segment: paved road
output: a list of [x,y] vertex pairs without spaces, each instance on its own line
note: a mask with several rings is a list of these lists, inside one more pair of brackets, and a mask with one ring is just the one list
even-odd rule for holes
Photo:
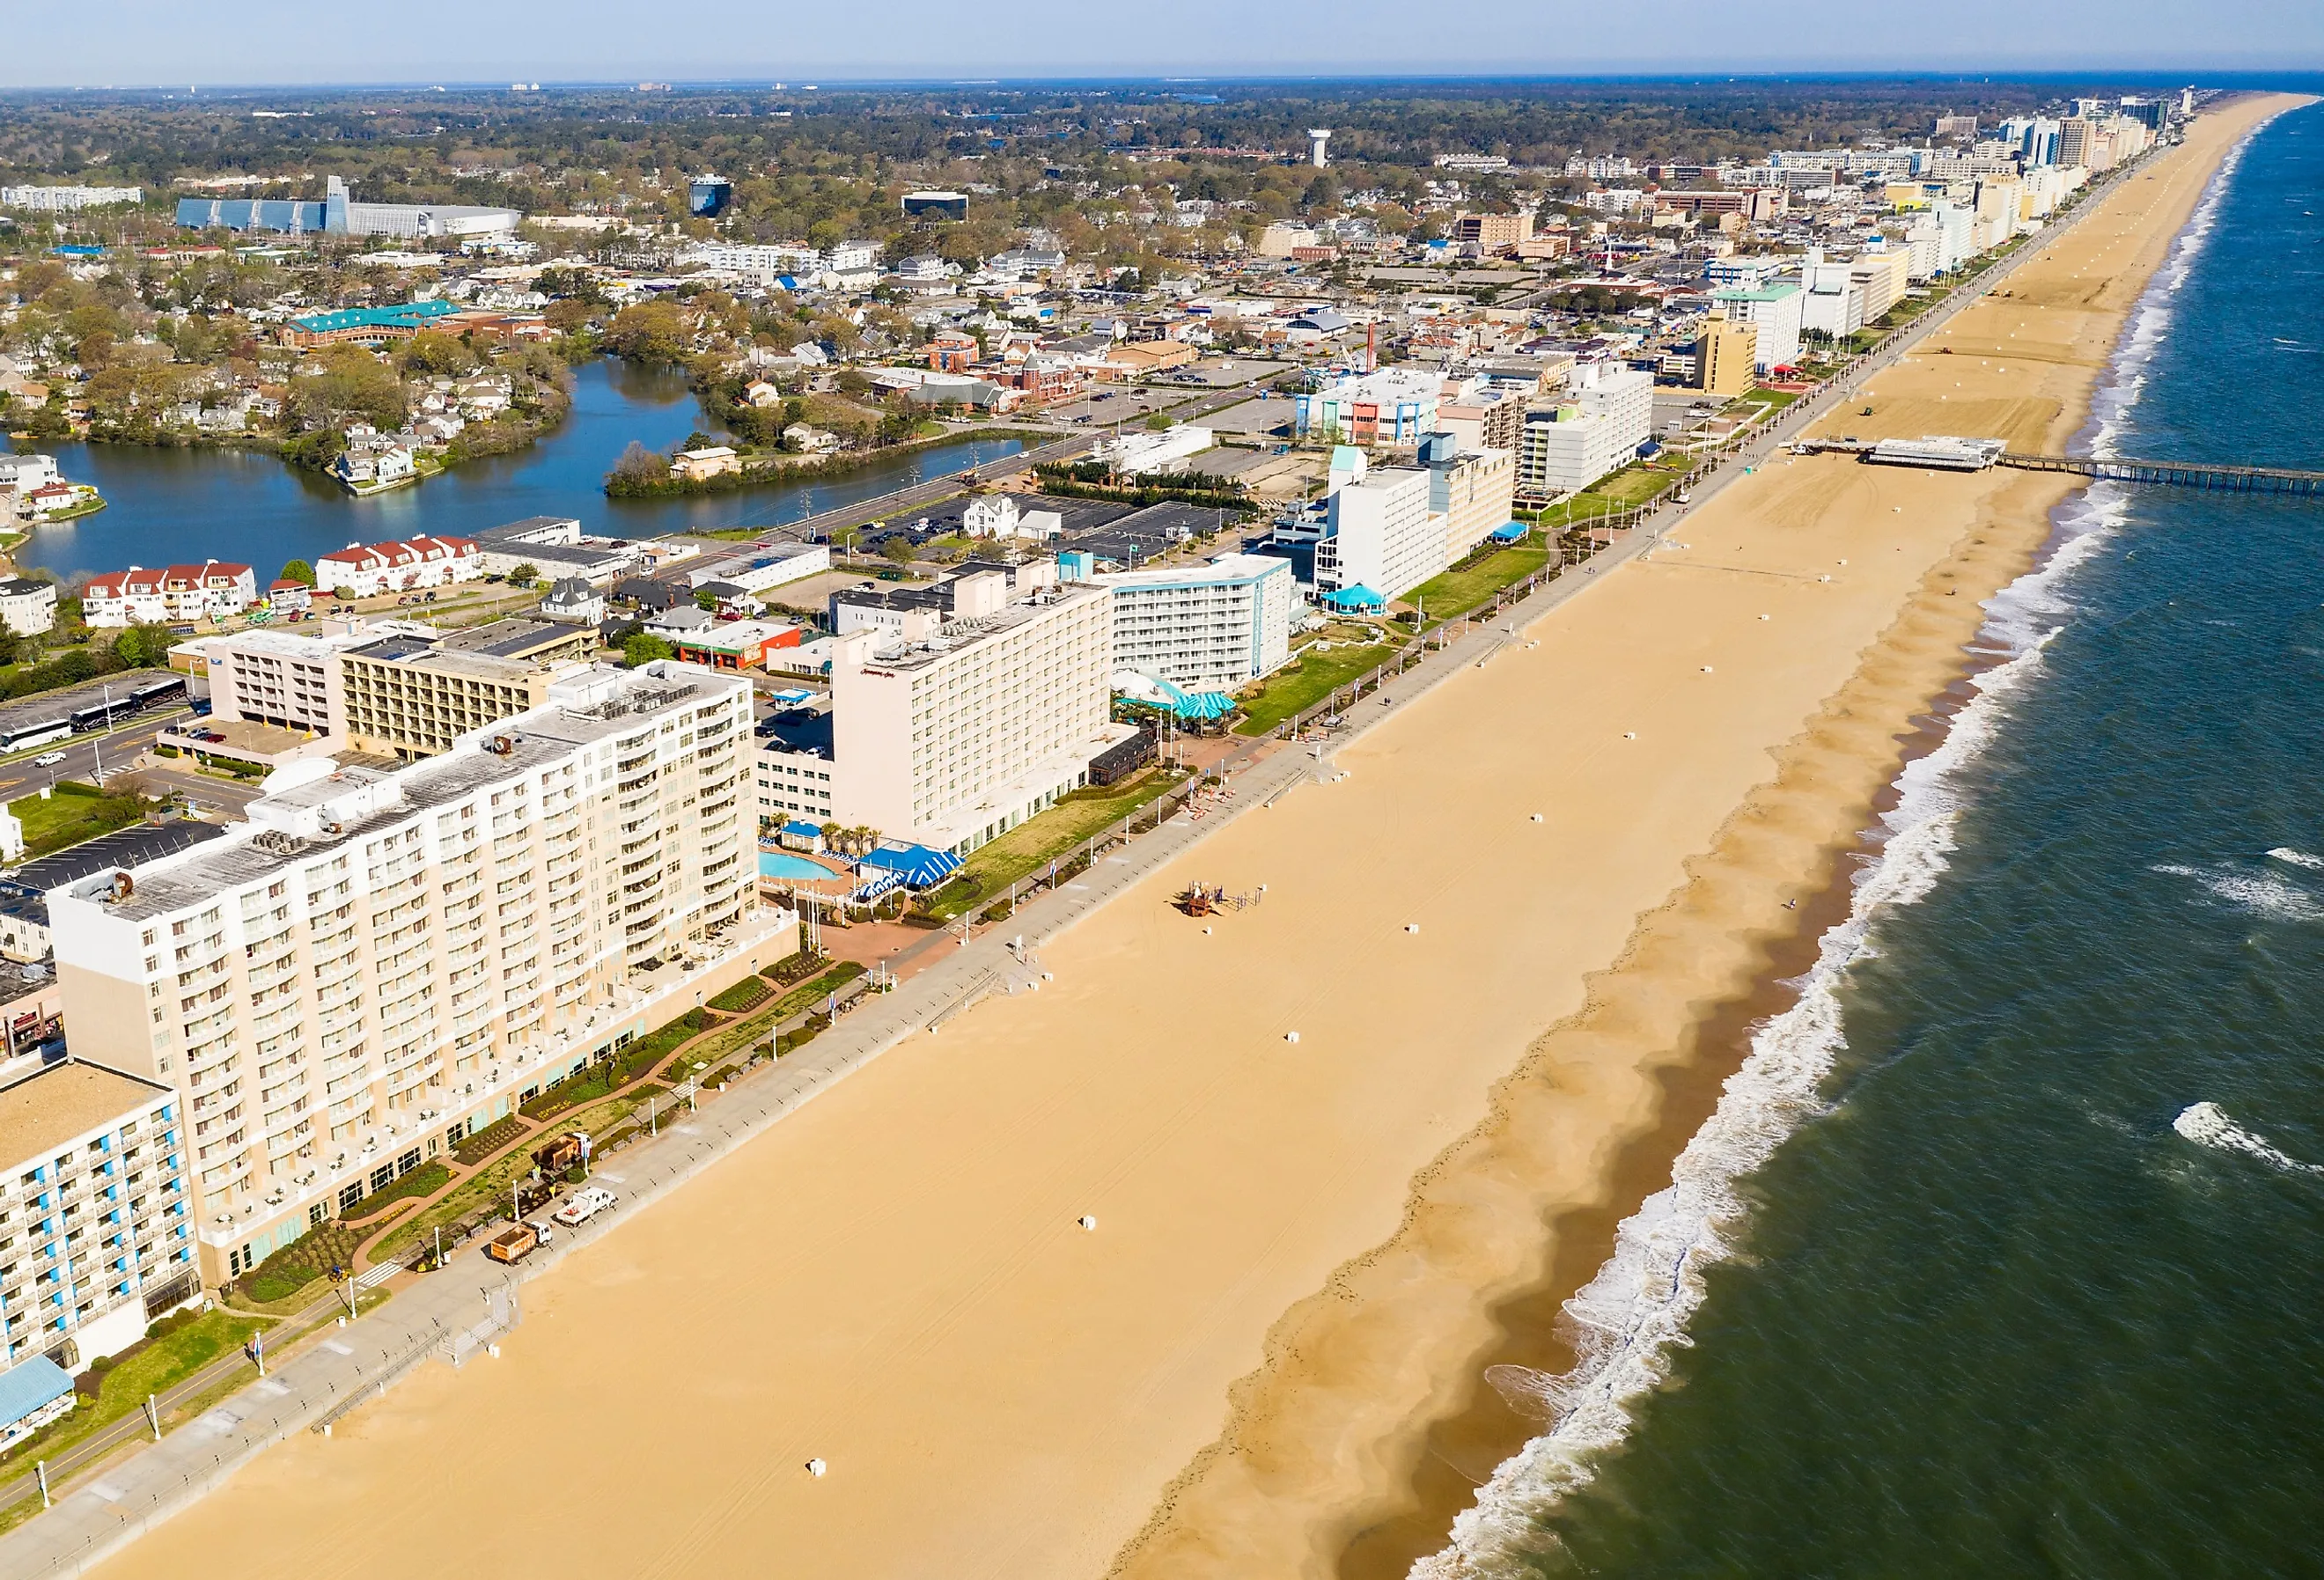
[[[73,736],[0,763],[0,799],[13,799],[65,780],[92,781],[100,765],[107,774],[125,766],[151,747],[159,730],[166,723],[190,716],[190,710],[182,708],[143,716],[106,735]],[[51,753],[62,753],[66,761],[51,766],[38,765],[33,758]]]

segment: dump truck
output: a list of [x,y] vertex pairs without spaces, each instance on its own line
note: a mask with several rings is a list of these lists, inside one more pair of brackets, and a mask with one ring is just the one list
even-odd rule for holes
[[490,1258],[506,1264],[515,1263],[536,1250],[549,1243],[554,1235],[545,1226],[529,1222],[520,1222],[493,1238],[485,1247],[485,1253]]

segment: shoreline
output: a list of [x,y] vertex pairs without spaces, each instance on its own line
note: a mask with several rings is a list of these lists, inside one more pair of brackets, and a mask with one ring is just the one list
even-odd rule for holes
[[[1452,1175],[1503,1176],[1522,1167],[1522,1156],[1462,1159],[1453,1148],[1416,1179],[1414,1204],[1394,1239],[1338,1272],[1305,1311],[1295,1307],[1270,1333],[1262,1372],[1239,1381],[1226,1428],[1171,1485],[1148,1524],[1117,1556],[1109,1575],[1298,1573],[1357,1580],[1471,1572],[1446,1547],[1454,1515],[1472,1505],[1481,1486],[1556,1417],[1536,1391],[1581,1363],[1567,1303],[1609,1265],[1621,1227],[1671,1183],[1674,1163],[1711,1119],[1725,1084],[1743,1068],[1757,1030],[1794,1004],[1826,937],[1850,919],[1858,881],[1887,844],[1880,820],[1902,800],[1905,769],[1944,746],[1955,718],[1977,698],[1977,679],[2015,656],[1964,648],[1989,624],[1983,605],[2023,577],[2043,568],[2069,538],[2064,520],[2085,490],[2056,487],[2033,525],[1988,510],[1972,521],[1944,575],[1973,585],[1973,618],[1943,620],[1957,642],[1918,644],[1920,675],[1892,751],[1860,753],[1843,764],[1849,783],[1822,798],[1835,834],[1804,862],[1797,912],[1779,910],[1699,941],[1686,997],[1696,1012],[1686,1024],[1661,1026],[1670,1051],[1659,1056],[1638,1039],[1636,1067],[1649,1089],[1604,1169],[1602,1196],[1549,1212],[1536,1258],[1503,1245],[1498,1283],[1479,1280],[1466,1311],[1406,1312],[1394,1342],[1406,1344],[1429,1326],[1460,1330],[1431,1355],[1444,1378],[1396,1423],[1315,1420],[1314,1391],[1334,1381],[1305,1357],[1355,1338],[1368,1295],[1379,1308],[1414,1301],[1415,1270],[1480,1247],[1428,1243],[1427,1215],[1455,1201],[1473,1220],[1479,1203]],[[1545,1036],[1495,1094],[1494,1123],[1517,1129],[1530,1086],[1585,1035],[1592,1014],[1613,1016],[1651,964],[1665,926],[1703,905],[1695,892],[1721,863],[1766,858],[1766,831],[1749,827],[1761,791],[1782,797],[1788,765],[1746,803],[1666,904],[1643,917],[1620,961],[1594,982],[1588,1009]],[[2120,311],[2103,361],[2046,427],[2052,442],[2084,439],[2102,424],[2095,406],[2113,384],[2144,296],[2255,118],[2258,96],[2220,112],[2244,126],[2214,156],[2178,225],[2144,241],[2157,251]],[[1923,596],[1865,655],[1865,667],[1777,756],[1780,760],[1865,706],[1850,693],[1874,670],[1911,659],[1898,637],[1915,612],[1941,618],[1951,611]],[[1282,1439],[1331,1436],[1332,1465],[1286,1463]],[[1307,1527],[1305,1545],[1267,1540],[1257,1510]],[[1337,1502],[1296,1496],[1301,1479],[1339,1482]],[[1965,549],[2006,533],[2007,548],[1972,565]],[[1867,397],[1914,362],[1911,354],[1867,381]],[[1240,1479],[1240,1487],[1204,1503],[1212,1479]],[[1726,972],[1702,968],[1724,942],[1731,956]],[[1223,1539],[1188,1529],[1209,1520],[1231,1526]],[[1263,1468],[1246,1464],[1253,1440],[1271,1450]],[[1515,1367],[1496,1391],[1487,1367]],[[1252,1548],[1269,1546],[1270,1561],[1253,1562]]]
[[[1536,1040],[1582,1011],[1568,966],[1628,956],[1635,924],[1726,838],[1778,747],[1845,688],[1915,596],[1943,599],[1961,530],[1948,513],[1990,498],[2064,494],[2065,483],[1920,478],[1804,459],[1686,518],[1703,551],[1672,543],[1526,616],[1543,652],[1508,645],[1430,679],[1431,707],[1385,711],[1340,753],[1350,782],[1314,781],[1271,810],[1218,826],[1042,946],[1052,987],[999,998],[905,1043],[679,1193],[582,1245],[528,1285],[529,1317],[493,1365],[459,1377],[431,1368],[345,1423],[336,1441],[283,1444],[116,1561],[113,1573],[167,1575],[224,1541],[253,1574],[396,1573],[454,1543],[486,1566],[683,1573],[1083,1575],[1103,1566],[1171,1472],[1216,1431],[1220,1393],[1250,1372],[1260,1338],[1353,1255],[1394,1230],[1412,1187]],[[1600,1051],[1554,1069],[1565,1128],[1549,1150],[1600,1174],[1654,1073]],[[1272,881],[1269,905],[1221,922],[1213,943],[1160,901],[1188,875],[1241,888]],[[625,1467],[629,1500],[591,1499],[543,1442],[654,1447]],[[429,1520],[370,1525],[354,1551],[335,1512],[355,1499],[429,1500]],[[1824,518],[1846,498],[1862,523],[1889,522],[1900,560],[1884,566]],[[1896,750],[1891,724],[1860,716],[1814,751]],[[1729,551],[1720,524],[1758,509],[1768,540]],[[1598,675],[1609,642],[1649,628],[1655,636]],[[1259,1542],[1234,1555],[1266,1574],[1292,1572]],[[1511,707],[1554,709],[1529,733],[1507,728]],[[1692,1023],[1689,1003],[1623,1006]],[[1783,610],[1773,646],[1749,610]],[[1859,563],[1819,591],[1835,550]],[[797,1470],[806,1455],[829,1458],[828,1482]],[[1731,937],[1733,914],[1711,914],[1702,929]],[[1775,807],[1769,837],[1802,835]]]

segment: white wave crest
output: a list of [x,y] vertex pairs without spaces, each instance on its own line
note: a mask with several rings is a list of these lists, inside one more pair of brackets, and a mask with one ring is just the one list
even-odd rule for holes
[[2324,870],[2324,857],[2287,847],[2273,847],[2265,853],[2269,858],[2284,864],[2311,870]]
[[[1690,1344],[1686,1325],[1703,1298],[1705,1270],[1729,1255],[1745,1206],[1736,1188],[1805,1121],[1824,1110],[1820,1086],[1845,1046],[1838,992],[1855,963],[1874,955],[1871,929],[1882,913],[1917,902],[1935,886],[1953,849],[1962,769],[1987,752],[2007,716],[2006,700],[2041,670],[2046,648],[2073,614],[2066,585],[2124,522],[2127,490],[2100,482],[2061,513],[2043,561],[1988,601],[1978,645],[2015,655],[1970,681],[1976,695],[1953,718],[1938,748],[1904,766],[1879,855],[1857,874],[1849,917],[1826,933],[1793,1005],[1761,1026],[1709,1120],[1674,1161],[1672,1186],[1650,1197],[1618,1227],[1612,1256],[1565,1307],[1578,1357],[1574,1368],[1555,1379],[1522,1367],[1490,1367],[1488,1381],[1521,1413],[1553,1412],[1555,1423],[1503,1464],[1454,1521],[1448,1547],[1414,1564],[1411,1580],[1485,1580],[1530,1572],[1525,1557],[1545,1540],[1541,1521],[1570,1493],[1593,1479],[1595,1457],[1627,1437],[1632,1407],[1667,1375],[1673,1350]],[[2212,228],[2227,180],[2257,127],[2224,160],[2164,266],[2144,291],[2115,357],[2116,376],[2093,407],[2093,453],[2107,454],[2169,323],[2168,298],[2181,287]]]
[[2220,1106],[2207,1101],[2190,1105],[2174,1119],[2172,1129],[2184,1139],[2213,1149],[2241,1153],[2259,1160],[2285,1171],[2299,1173],[2324,1173],[2324,1167],[2301,1162],[2286,1155],[2258,1135],[2236,1124]]
[[2149,869],[2159,873],[2192,879],[2210,895],[2233,908],[2273,921],[2302,922],[2324,919],[2324,909],[2310,893],[2273,874],[2250,874],[2226,869],[2209,869],[2166,863]]

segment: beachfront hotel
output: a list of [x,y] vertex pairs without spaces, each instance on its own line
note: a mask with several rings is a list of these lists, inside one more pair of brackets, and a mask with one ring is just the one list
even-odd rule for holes
[[1118,573],[1091,578],[1112,592],[1112,670],[1135,672],[1192,691],[1232,690],[1287,663],[1296,594],[1293,565],[1278,556],[1227,554],[1209,562]]
[[317,758],[276,772],[242,825],[220,837],[131,868],[101,871],[49,893],[57,968],[76,1048],[182,1095],[200,1261],[210,1282],[226,1280],[569,1074],[693,1007],[699,997],[796,951],[796,918],[751,910],[754,820],[748,816],[752,711],[747,680],[663,662],[633,671],[590,667],[551,684],[546,704],[458,737],[444,753],[389,772]]
[[757,761],[761,811],[878,830],[888,837],[962,855],[1021,823],[1088,781],[1088,762],[1135,732],[1110,722],[1113,639],[1111,591],[1088,583],[1058,585],[1054,560],[1011,568],[970,563],[934,587],[835,594],[830,711],[777,727]]
[[0,1087],[0,1446],[12,1443],[70,1408],[70,1374],[142,1339],[149,1324],[199,1297],[201,1285],[192,1252],[190,1201],[184,1169],[185,1139],[178,1095],[168,1085],[81,1059],[41,1066]]

